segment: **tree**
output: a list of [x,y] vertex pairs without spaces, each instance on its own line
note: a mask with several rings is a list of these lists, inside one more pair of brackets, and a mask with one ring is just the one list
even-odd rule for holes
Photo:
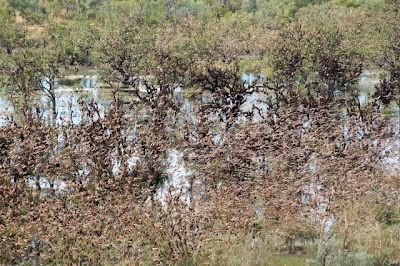
[[386,33],[388,37],[386,43],[382,45],[384,47],[382,55],[379,58],[379,62],[380,66],[388,72],[389,76],[383,78],[377,86],[375,86],[375,93],[374,95],[377,100],[385,105],[389,104],[393,101],[395,101],[397,105],[400,105],[400,42],[399,25],[399,21],[396,15],[388,14],[388,19],[391,26]]
[[39,23],[43,21],[46,17],[46,11],[47,13],[45,6],[43,5],[43,1],[35,0],[7,0],[12,8],[16,11],[18,11],[22,17],[31,23]]
[[35,49],[36,59],[34,56],[34,60],[38,60],[38,70],[40,74],[39,89],[44,92],[51,102],[52,118],[53,124],[56,124],[57,114],[56,96],[55,92],[57,79],[61,78],[62,74],[61,70],[68,64],[68,58],[65,52],[65,44],[60,40],[56,39],[52,40],[43,41],[43,43],[38,45]]
[[250,0],[248,1],[247,12],[254,13],[256,12],[258,8],[257,1],[258,0]]
[[51,100],[52,119],[54,124],[56,123],[57,113],[55,88],[57,79],[61,76],[61,68],[65,66],[66,60],[65,50],[61,43],[47,41],[44,40],[40,43],[29,43],[20,51],[16,55],[11,55],[6,60],[6,70],[3,76],[3,83],[7,89],[7,92],[16,108],[20,107],[25,118],[29,120],[32,114],[33,100],[37,92],[41,91]]
[[1,27],[0,32],[0,46],[6,49],[7,54],[11,54],[14,48],[19,47],[21,40],[25,34],[22,28],[22,25],[16,22],[15,12],[11,7],[5,0],[0,0],[0,25],[8,25],[4,27]]

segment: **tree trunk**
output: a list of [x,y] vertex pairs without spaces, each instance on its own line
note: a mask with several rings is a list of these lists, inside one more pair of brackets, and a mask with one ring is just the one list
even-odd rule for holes
[[51,98],[52,106],[52,114],[53,124],[55,125],[57,117],[56,102],[56,101],[55,97],[53,97]]
[[346,250],[347,243],[348,231],[348,213],[346,209],[345,211],[345,226],[344,233],[343,246],[343,250]]

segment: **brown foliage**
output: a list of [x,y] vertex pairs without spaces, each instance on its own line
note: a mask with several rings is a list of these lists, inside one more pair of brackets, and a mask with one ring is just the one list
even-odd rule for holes
[[[293,35],[285,32],[278,36],[277,45],[272,47],[270,65],[274,73],[262,85],[259,77],[249,84],[241,79],[241,58],[229,49],[220,57],[192,57],[204,47],[196,43],[181,54],[166,35],[157,35],[152,52],[145,48],[149,44],[134,32],[125,39],[125,31],[117,34],[118,39],[109,39],[104,54],[103,70],[104,80],[114,91],[114,99],[104,115],[95,102],[80,102],[81,120],[77,125],[70,121],[48,125],[39,108],[27,119],[16,119],[0,129],[0,239],[0,262],[15,263],[30,260],[39,263],[83,263],[98,264],[105,261],[118,262],[125,258],[140,261],[150,253],[155,263],[193,262],[193,254],[202,251],[207,258],[206,242],[223,239],[227,235],[250,234],[255,237],[274,228],[293,242],[297,235],[312,235],[317,231],[324,232],[327,217],[340,216],[345,205],[374,199],[395,206],[398,187],[398,169],[385,169],[383,151],[398,132],[393,132],[393,121],[384,119],[377,103],[360,106],[356,84],[362,68],[359,57],[339,50],[340,36],[335,28],[329,33],[318,30],[304,32],[302,26],[292,28]],[[171,149],[183,154],[183,165],[188,174],[182,182],[168,171]],[[242,110],[250,95],[257,92],[269,98],[264,112],[253,103],[251,112]],[[181,91],[193,87],[198,90],[189,112],[184,111]],[[122,101],[123,84],[131,86],[127,91],[136,97],[130,101]],[[261,115],[261,119],[254,119],[257,112]]]

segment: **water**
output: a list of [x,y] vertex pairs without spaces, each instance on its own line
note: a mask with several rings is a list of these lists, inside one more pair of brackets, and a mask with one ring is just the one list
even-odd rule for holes
[[0,126],[4,126],[6,123],[8,119],[8,115],[13,113],[14,110],[13,109],[9,102],[8,102],[5,98],[1,97],[2,96],[4,96],[0,94]]
[[[80,119],[81,111],[78,103],[79,99],[90,100],[94,100],[98,105],[102,115],[107,111],[113,99],[111,89],[102,88],[97,76],[85,78],[74,75],[71,79],[65,78],[56,84],[56,95],[57,123],[71,121],[76,124],[80,123]],[[379,83],[379,72],[367,71],[361,75],[359,84],[362,89],[359,95],[361,106],[372,100],[371,95],[374,90],[374,86]],[[267,111],[267,106],[265,102],[268,98],[265,94],[256,92],[247,96],[247,100],[242,107],[242,111],[246,112],[251,110],[254,104],[260,111],[255,114],[255,120],[262,119],[262,115]],[[0,126],[4,126],[7,116],[13,113],[13,109],[11,105],[7,100],[5,94],[0,94]],[[51,117],[50,103],[48,98],[43,94],[39,99],[45,107],[45,116]],[[248,84],[252,82],[258,77],[251,74],[243,74],[242,80]],[[134,98],[127,93],[122,93],[122,97],[126,100],[130,100]],[[183,101],[185,111],[191,108],[188,101]],[[263,79],[262,75],[260,83]]]
[[[60,124],[71,122],[77,124],[81,123],[81,110],[79,104],[79,99],[90,100],[94,100],[98,105],[100,112],[100,116],[103,116],[108,110],[113,99],[113,95],[110,89],[102,88],[96,77],[65,79],[57,83],[56,96],[57,123]],[[172,150],[168,152],[168,170],[169,178],[159,190],[156,195],[162,202],[166,193],[172,189],[176,189],[185,192],[188,187],[187,177],[191,175],[190,170],[185,167],[182,158],[182,154],[176,150]],[[379,83],[379,73],[375,72],[364,72],[360,78],[359,84],[361,89],[359,96],[360,103],[363,105],[371,101],[375,85]],[[395,168],[400,169],[399,155],[400,145],[398,135],[389,141],[383,148],[383,167],[391,169]],[[267,110],[267,95],[256,92],[247,96],[247,100],[242,107],[242,111],[251,111],[253,106],[257,106],[260,112],[255,114],[255,120],[261,121]],[[7,115],[13,114],[13,108],[5,96],[0,94],[0,126],[4,126],[7,120]],[[51,117],[51,110],[49,100],[45,95],[39,95],[40,102],[45,106],[44,115],[50,119]],[[191,103],[186,99],[181,99],[183,109],[187,119],[194,118],[194,114],[191,111]],[[247,74],[243,74],[243,81],[250,83],[256,79],[255,75]],[[399,119],[398,107],[392,107],[392,113],[395,119]],[[128,101],[133,99],[134,97],[126,93],[121,95],[123,99]],[[41,177],[40,185],[44,188],[48,187],[47,181]],[[66,185],[62,182],[56,186],[56,189],[63,190]],[[134,156],[130,161],[130,166],[134,165],[139,158]],[[399,131],[399,124],[397,121],[393,126],[395,130]],[[119,167],[118,162],[115,162],[114,172],[117,172]],[[33,185],[32,180],[29,184]]]
[[[64,79],[62,83],[57,82],[55,91],[56,99],[57,123],[60,124],[67,122],[71,122],[78,125],[81,121],[81,112],[79,104],[79,100],[87,100],[85,101],[93,100],[97,103],[101,116],[108,110],[113,99],[113,95],[110,89],[106,89],[100,88],[101,84],[97,81],[97,77],[93,77],[89,78],[85,78],[79,79],[73,78],[71,82],[69,83]],[[11,104],[7,99],[6,94],[0,94],[0,126],[4,126],[7,121],[8,115],[13,114],[13,108]],[[49,119],[52,117],[50,99],[44,94],[39,94],[38,98],[43,107],[44,116]],[[71,88],[71,86],[61,85],[65,83],[73,85]]]

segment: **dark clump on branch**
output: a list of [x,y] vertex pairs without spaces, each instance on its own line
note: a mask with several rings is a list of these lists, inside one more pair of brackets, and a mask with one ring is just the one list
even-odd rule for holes
[[[171,12],[161,28],[148,14],[129,14],[115,3],[101,13],[105,19],[87,40],[79,39],[72,50],[65,36],[55,34],[39,43],[23,38],[1,67],[1,84],[14,110],[0,127],[0,263],[67,264],[137,263],[170,264],[201,264],[215,256],[213,247],[224,241],[227,246],[243,235],[251,237],[251,248],[271,234],[286,239],[285,248],[272,248],[278,253],[285,250],[294,253],[305,249],[296,245],[296,240],[322,241],[332,237],[341,242],[343,253],[358,242],[352,237],[358,225],[370,219],[386,226],[398,224],[399,168],[390,164],[398,153],[399,122],[386,116],[388,105],[399,105],[400,71],[399,34],[393,34],[378,61],[389,74],[379,81],[367,102],[360,101],[360,77],[366,64],[364,55],[347,47],[349,39],[342,23],[318,24],[300,20],[291,22],[278,30],[260,26],[252,19],[233,16],[222,20],[221,14],[235,9],[234,1],[222,1],[223,5],[213,5],[217,18],[175,20],[173,14],[183,16],[185,8],[167,5]],[[98,60],[95,64],[104,89],[111,91],[112,99],[106,108],[94,100],[78,100],[76,109],[70,108],[68,115],[58,113],[57,85],[71,66],[84,61],[93,52]],[[60,13],[68,18],[86,6],[85,1],[68,1],[68,8],[60,8]],[[250,14],[257,13],[258,1],[249,1]],[[51,116],[40,99],[41,95],[50,101]],[[112,8],[120,10],[122,14],[112,14]],[[243,26],[241,32],[230,24]],[[146,4],[139,1],[141,13]],[[359,216],[349,216],[350,209]]]

